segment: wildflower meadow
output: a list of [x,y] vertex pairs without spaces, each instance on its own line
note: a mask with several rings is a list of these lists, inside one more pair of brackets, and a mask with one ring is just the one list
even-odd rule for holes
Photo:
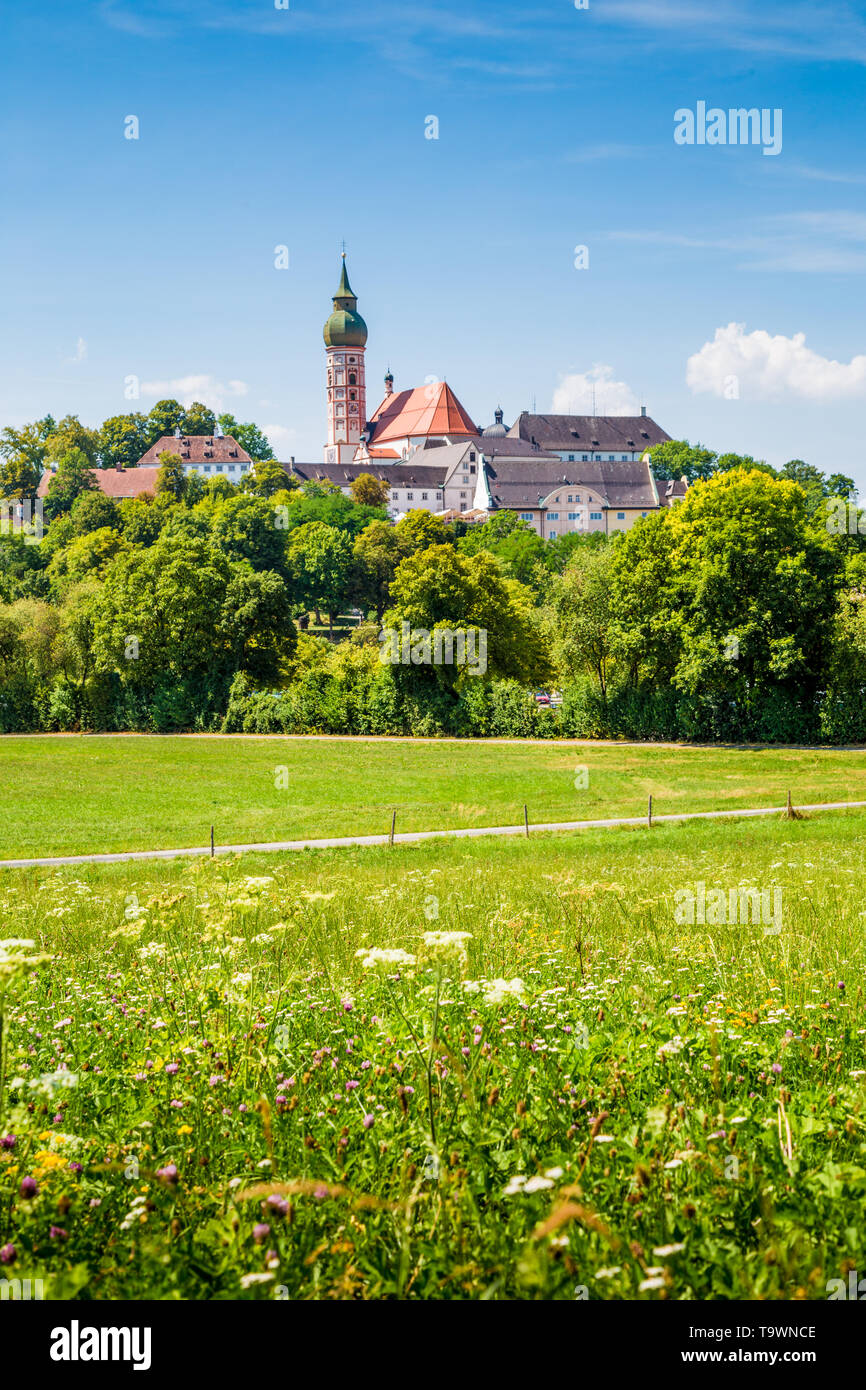
[[[860,853],[866,817],[859,812],[739,824],[712,823],[498,840],[3,872],[0,878],[0,1275],[42,1281],[45,1298],[89,1300],[822,1300],[866,1260],[861,1214],[866,1186],[866,1023],[863,1013],[865,878]],[[782,915],[767,922],[707,911],[691,925],[678,918],[676,896],[696,885],[779,892]]]

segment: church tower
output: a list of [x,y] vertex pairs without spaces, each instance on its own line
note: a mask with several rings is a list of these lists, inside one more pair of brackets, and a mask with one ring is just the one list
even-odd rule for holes
[[357,300],[349,284],[343,251],[341,277],[337,292],[333,298],[333,310],[324,327],[323,333],[327,354],[328,439],[324,453],[325,463],[352,462],[366,423],[365,356],[367,326],[357,310]]

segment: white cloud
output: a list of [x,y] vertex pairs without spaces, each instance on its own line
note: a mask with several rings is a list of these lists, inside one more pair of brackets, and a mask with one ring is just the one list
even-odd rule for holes
[[804,332],[788,337],[759,330],[747,333],[744,324],[732,323],[717,329],[713,340],[705,343],[687,362],[686,381],[693,394],[710,393],[721,397],[725,395],[732,378],[736,378],[739,396],[766,399],[791,394],[807,400],[825,401],[866,397],[866,355],[857,355],[848,364],[824,357],[806,346]]
[[555,414],[593,414],[593,387],[595,391],[595,413],[599,415],[633,415],[638,413],[639,402],[629,386],[625,382],[613,380],[612,367],[598,363],[589,372],[563,375],[554,391],[552,409]]
[[86,361],[88,352],[87,344],[83,337],[78,337],[74,355],[66,359],[69,363],[77,364]]
[[234,404],[238,398],[248,395],[248,386],[244,381],[234,379],[224,383],[206,373],[161,381],[142,382],[140,389],[142,396],[158,399],[177,399],[183,406],[188,406],[197,400],[219,414]]
[[286,461],[297,435],[297,430],[277,424],[267,424],[260,427],[271,445],[275,456],[282,461]]

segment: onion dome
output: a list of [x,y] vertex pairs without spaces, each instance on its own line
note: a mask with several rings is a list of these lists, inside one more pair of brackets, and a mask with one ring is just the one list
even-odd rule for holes
[[357,311],[357,300],[348,281],[344,254],[343,252],[341,277],[337,292],[333,298],[333,310],[324,327],[323,332],[324,341],[327,347],[338,348],[364,348],[368,334],[366,323]]
[[506,436],[507,432],[503,422],[503,410],[499,406],[495,411],[495,423],[483,430],[483,437],[502,437]]

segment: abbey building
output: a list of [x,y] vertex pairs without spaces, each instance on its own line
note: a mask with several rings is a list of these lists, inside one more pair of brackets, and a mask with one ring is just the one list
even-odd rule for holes
[[651,468],[652,448],[671,438],[643,410],[639,416],[562,416],[522,412],[509,428],[499,407],[492,425],[480,429],[445,380],[395,392],[393,374],[387,370],[381,402],[367,412],[365,359],[368,331],[348,278],[344,252],[339,283],[323,333],[326,352],[327,440],[322,464],[286,464],[300,481],[328,480],[348,494],[352,481],[364,472],[388,484],[390,512],[396,517],[416,507],[447,516],[481,521],[497,510],[514,510],[545,539],[571,531],[626,530],[635,520],[685,495],[686,483],[655,482]]

